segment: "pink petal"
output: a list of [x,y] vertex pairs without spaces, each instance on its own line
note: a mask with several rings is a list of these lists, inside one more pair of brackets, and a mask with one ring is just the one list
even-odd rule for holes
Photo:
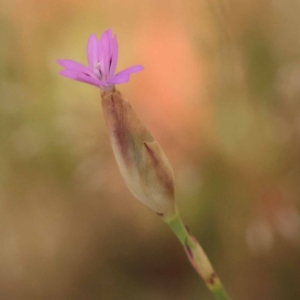
[[85,66],[75,61],[71,60],[57,60],[57,63],[65,68],[69,70],[71,70],[88,74],[95,79],[97,79],[97,77],[93,72],[92,70]]
[[111,56],[110,41],[112,38],[112,31],[111,29],[107,29],[102,35],[99,42],[98,43],[98,51],[100,66],[102,74],[103,75],[106,77],[109,75],[109,66],[110,62],[109,61]]
[[87,57],[89,65],[93,71],[96,65],[99,61],[98,54],[98,44],[96,36],[94,34],[89,37],[89,38],[87,46]]
[[102,83],[100,80],[97,80],[83,73],[80,73],[74,70],[63,70],[59,72],[59,74],[65,77],[78,81],[93,85],[97,87],[101,87],[99,86],[103,84]]
[[138,72],[143,70],[144,68],[143,66],[139,65],[134,65],[119,72],[117,75],[120,74],[127,73],[129,74]]
[[109,83],[116,84],[128,82],[130,77],[130,74],[138,72],[142,70],[143,70],[143,66],[137,65],[130,67],[118,73],[114,76],[108,80]]
[[140,65],[137,65],[130,67],[118,73],[119,74],[124,72],[125,73],[130,73],[128,74],[135,73],[142,71],[144,68],[144,67]]
[[111,58],[110,73],[109,71],[111,77],[112,76],[115,74],[117,64],[118,56],[118,47],[117,36],[115,35],[111,40],[110,46],[111,50]]
[[130,74],[126,73],[122,74],[118,74],[109,79],[108,82],[111,84],[118,84],[128,82],[130,78]]

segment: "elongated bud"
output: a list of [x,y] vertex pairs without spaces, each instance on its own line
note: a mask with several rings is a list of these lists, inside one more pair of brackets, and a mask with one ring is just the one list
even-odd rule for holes
[[195,238],[196,237],[192,236],[189,232],[189,235],[190,239],[186,240],[185,250],[189,260],[197,272],[203,279],[209,288],[212,289],[216,287],[219,283],[219,280],[207,256],[202,248]]
[[150,133],[139,119],[129,103],[123,98],[120,92],[114,90],[101,93],[103,111],[111,142],[114,154],[121,173],[129,190],[143,203],[155,212],[161,215],[171,216],[175,213],[174,188],[173,172],[170,164],[160,145],[154,139]]

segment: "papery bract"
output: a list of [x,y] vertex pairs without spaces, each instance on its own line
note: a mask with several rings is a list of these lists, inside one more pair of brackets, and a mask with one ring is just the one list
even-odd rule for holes
[[102,107],[106,123],[114,154],[121,173],[129,190],[143,203],[159,215],[167,217],[175,214],[176,210],[174,195],[174,181],[172,168],[164,152],[158,143],[140,120],[130,105],[117,90],[110,92],[104,92],[101,94],[102,100]]

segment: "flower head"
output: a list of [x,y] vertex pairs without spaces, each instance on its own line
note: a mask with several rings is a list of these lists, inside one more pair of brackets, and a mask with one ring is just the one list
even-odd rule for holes
[[65,68],[65,69],[59,72],[60,75],[98,87],[103,90],[108,90],[116,84],[124,83],[129,81],[130,75],[131,73],[135,73],[140,71],[144,68],[139,65],[132,66],[116,74],[115,75],[118,57],[118,44],[116,35],[112,36],[112,29],[107,29],[102,35],[99,42],[94,34],[89,37],[87,48],[88,67],[72,60],[59,60],[56,62]]

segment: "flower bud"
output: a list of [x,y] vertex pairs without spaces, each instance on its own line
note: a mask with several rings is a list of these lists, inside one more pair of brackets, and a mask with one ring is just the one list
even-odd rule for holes
[[148,207],[159,215],[170,216],[175,213],[174,188],[173,171],[169,162],[161,147],[139,119],[132,107],[122,96],[120,92],[114,90],[112,91],[104,91],[101,95],[103,112],[114,154],[121,173],[127,186],[132,193],[137,198]]
[[203,279],[209,288],[212,289],[216,287],[219,283],[219,281],[218,277],[213,268],[206,254],[194,236],[189,233],[189,239],[186,240],[185,251],[192,265],[196,271]]

